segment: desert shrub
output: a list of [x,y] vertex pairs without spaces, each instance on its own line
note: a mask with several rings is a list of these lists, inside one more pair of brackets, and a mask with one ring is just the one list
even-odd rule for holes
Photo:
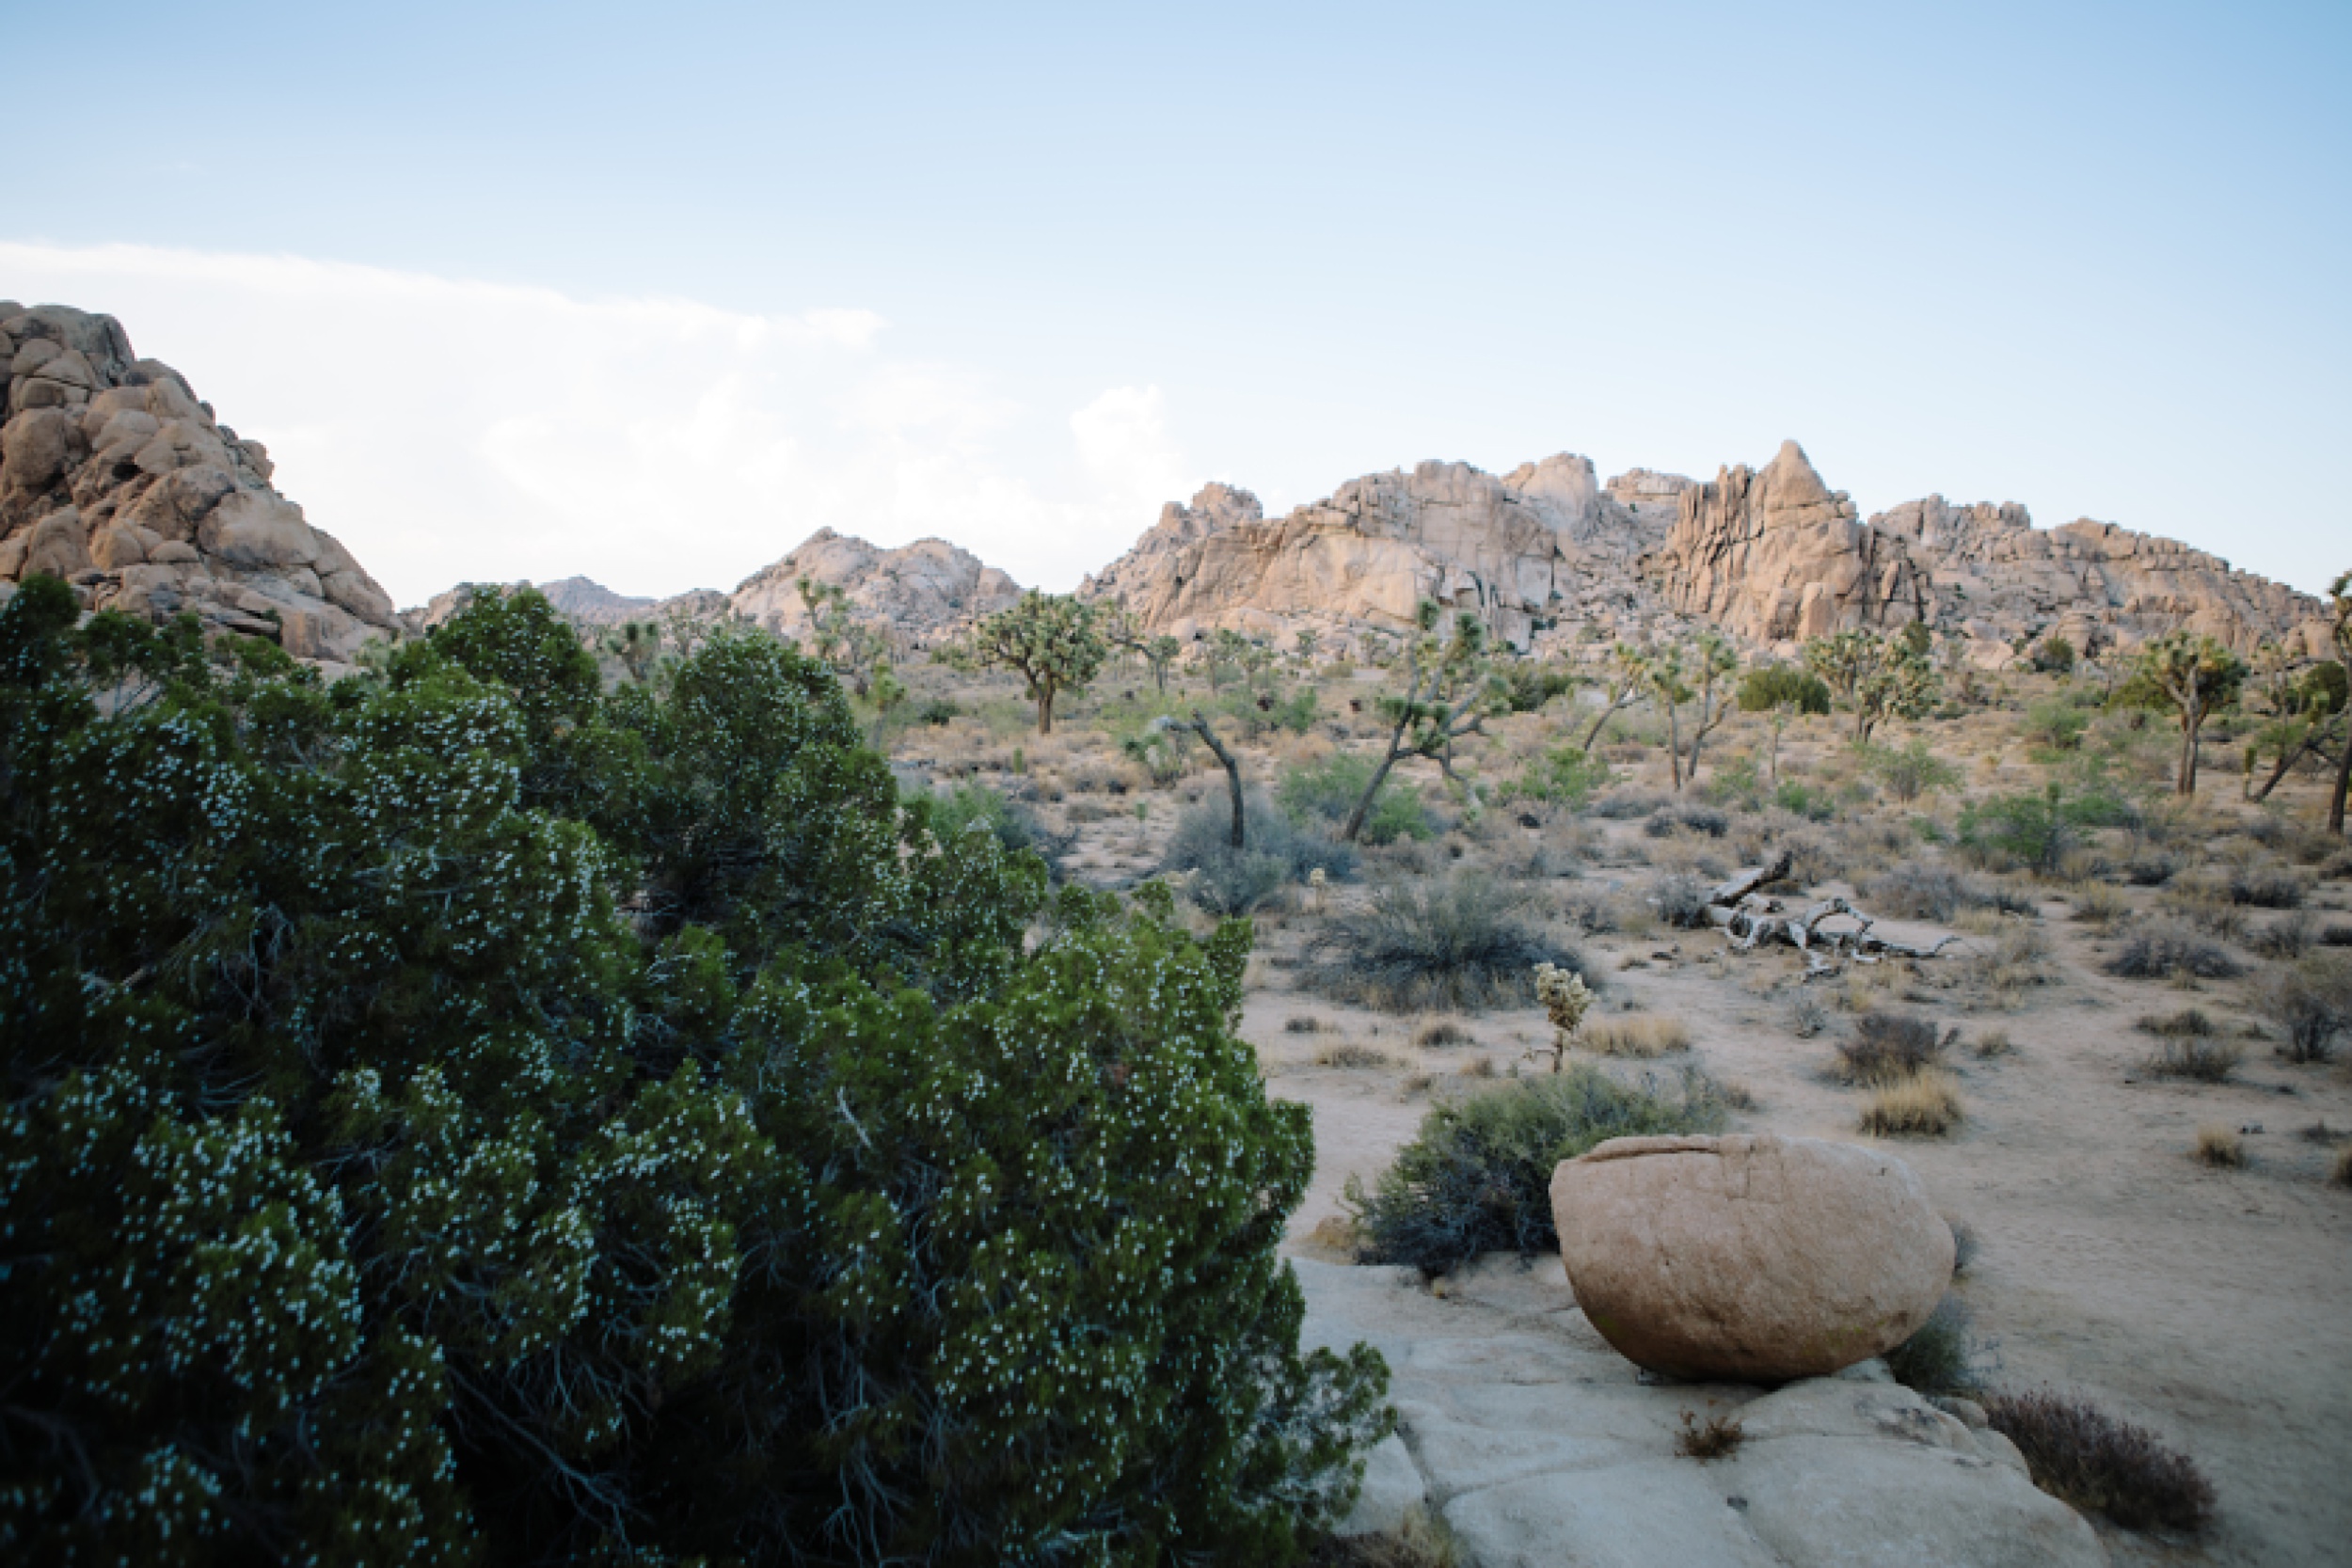
[[2244,1146],[2238,1130],[2223,1123],[2207,1123],[2198,1128],[2191,1155],[2201,1163],[2217,1168],[2240,1168],[2246,1164]]
[[2035,746],[2048,751],[2070,752],[2078,748],[2090,721],[2089,714],[2065,696],[2040,699],[2029,705],[2020,726],[2020,735]]
[[1942,1135],[1963,1118],[1964,1109],[1956,1077],[1941,1068],[1928,1068],[1876,1088],[1866,1104],[1858,1124],[1863,1132],[1884,1135],[1902,1134]]
[[2201,1038],[2217,1037],[2218,1030],[2213,1019],[2200,1008],[2188,1007],[2169,1015],[2145,1015],[2135,1021],[2134,1027],[2141,1032],[2169,1039]]
[[1677,929],[1695,929],[1707,927],[1711,883],[1688,873],[1676,873],[1658,879],[1651,886],[1647,900],[1665,924]]
[[1572,690],[1580,684],[1580,676],[1569,668],[1527,658],[1504,661],[1500,671],[1504,705],[1512,713],[1534,713],[1550,700]]
[[1848,1083],[1888,1084],[1909,1077],[1925,1068],[1941,1064],[1946,1047],[1931,1021],[1907,1014],[1868,1010],[1854,1019],[1852,1038],[1837,1042],[1837,1075]]
[[2270,958],[2291,960],[2303,957],[2312,944],[2316,925],[2306,911],[2295,911],[2265,926],[2251,935],[2250,944],[2258,954]]
[[2191,1459],[2165,1446],[2152,1432],[2112,1418],[2086,1401],[2049,1390],[1992,1393],[1980,1400],[1990,1425],[2018,1447],[2038,1487],[2083,1511],[2101,1513],[2126,1529],[2144,1530],[2154,1527],[2194,1532],[2210,1523],[2215,1504],[2214,1492]]
[[2143,887],[2161,887],[2170,881],[2182,870],[2183,863],[2178,856],[2160,850],[2152,850],[2135,855],[2123,863],[2122,872],[2125,879],[2133,885]]
[[2137,978],[2164,978],[2182,973],[2208,980],[2236,977],[2244,968],[2223,947],[2182,925],[2163,924],[2133,933],[2104,967],[2108,974]]
[[1585,1025],[1576,1037],[1576,1044],[1599,1054],[1646,1059],[1689,1049],[1692,1042],[1689,1027],[1679,1019],[1655,1015],[1635,1014],[1597,1020]]
[[1560,910],[1562,916],[1586,935],[1612,934],[1621,929],[1622,922],[1619,908],[1615,899],[1597,891],[1581,888],[1569,892],[1561,901]]
[[1663,1083],[1645,1077],[1637,1085],[1623,1084],[1592,1063],[1573,1063],[1561,1073],[1505,1081],[1429,1111],[1416,1134],[1369,1191],[1351,1178],[1346,1199],[1363,1229],[1363,1262],[1409,1265],[1437,1275],[1487,1252],[1508,1250],[1528,1258],[1558,1246],[1549,1187],[1556,1165],[1614,1137],[1719,1132],[1725,1113],[1708,1080],[1693,1070]]
[[1917,737],[1899,749],[1867,744],[1860,749],[1865,768],[1883,784],[1891,799],[1907,805],[1928,795],[1955,787],[1961,781],[1960,770],[1933,752],[1925,737]]
[[2275,866],[2241,865],[2232,870],[2227,882],[2228,896],[2236,904],[2269,910],[2291,910],[2299,908],[2309,895],[2309,885],[2299,875]]
[[2344,948],[2352,948],[2352,924],[2333,922],[2319,930],[2316,939],[2319,944],[2329,947]]
[[2352,1188],[2352,1143],[2337,1148],[2331,1162],[2329,1180],[2338,1187]]
[[1638,819],[1647,817],[1672,803],[1668,798],[1658,795],[1635,792],[1622,792],[1602,797],[1592,805],[1592,814],[1602,818],[1616,820]]
[[1743,712],[1765,712],[1786,705],[1799,713],[1820,715],[1831,711],[1831,690],[1817,673],[1788,665],[1767,665],[1750,669],[1742,677],[1738,688],[1737,702]]
[[956,703],[944,697],[932,697],[925,700],[914,707],[912,718],[914,723],[931,727],[944,727],[963,712]]
[[2129,803],[2101,784],[2072,790],[2055,779],[2041,792],[1990,797],[1963,807],[1958,828],[1959,842],[1983,856],[2006,857],[2043,875],[2055,875],[2066,852],[2077,847],[2086,829],[2124,824],[2134,816]]
[[1947,1292],[1923,1325],[1913,1336],[1885,1354],[1886,1365],[1897,1382],[1924,1394],[1944,1395],[1973,1392],[1981,1383],[1975,1365],[1976,1349],[1971,1313],[1958,1295]]
[[1606,761],[1573,745],[1562,744],[1529,758],[1518,779],[1508,782],[1501,793],[1502,800],[1528,800],[1581,811],[1599,789],[1606,787],[1613,775]]
[[2073,894],[2073,918],[2079,922],[2105,927],[2128,917],[2132,911],[2130,903],[2118,890],[2102,881],[2085,881],[2076,886]]
[[1772,801],[1776,808],[1809,821],[1827,822],[1836,816],[1837,807],[1830,791],[1794,780],[1783,780],[1772,791]]
[[1459,1025],[1450,1021],[1440,1020],[1424,1024],[1416,1030],[1413,1037],[1413,1043],[1417,1048],[1431,1049],[1473,1043],[1471,1036]]
[[1162,858],[1163,870],[1189,874],[1187,888],[1194,900],[1211,913],[1229,916],[1250,913],[1284,885],[1305,883],[1315,869],[1323,869],[1327,879],[1346,879],[1357,875],[1359,857],[1354,847],[1335,841],[1314,825],[1301,826],[1253,791],[1245,797],[1245,848],[1235,852],[1231,844],[1232,813],[1229,796],[1219,792],[1182,810]]
[[[1371,782],[1375,765],[1370,757],[1349,752],[1334,752],[1319,760],[1285,768],[1278,784],[1276,799],[1282,811],[1298,824],[1330,830],[1343,824]],[[1434,836],[1438,827],[1417,789],[1392,773],[1383,785],[1359,834],[1362,843],[1377,847],[1403,838],[1420,840]]]
[[2334,1053],[2336,1036],[2352,1032],[2352,956],[2330,954],[2313,956],[2290,968],[2276,986],[2266,989],[2264,1010],[2287,1032],[2285,1053],[2289,1060],[2300,1063],[2329,1061]]
[[1645,826],[1645,832],[1651,837],[1662,838],[1678,830],[1719,839],[1724,836],[1730,826],[1728,816],[1722,811],[1708,806],[1681,805],[1660,811],[1652,816]]
[[1344,1069],[1379,1069],[1398,1066],[1396,1058],[1376,1047],[1355,1041],[1343,1041],[1320,1047],[1313,1055],[1315,1065],[1327,1068]]
[[2185,1078],[2200,1082],[2216,1083],[2226,1081],[2244,1058],[2244,1049],[2233,1042],[2197,1036],[2173,1036],[2163,1038],[2145,1065],[2147,1070],[2158,1076]]
[[1348,1503],[1347,1450],[1381,1433],[1377,1357],[1299,1353],[1302,1297],[1276,1251],[1313,1161],[1305,1111],[1266,1100],[1252,1053],[1232,1034],[1248,927],[1194,940],[1158,900],[1128,907],[1072,889],[1036,946],[1024,942],[1047,892],[1041,866],[986,832],[936,834],[930,801],[902,800],[829,672],[767,634],[723,628],[654,684],[606,691],[548,651],[569,634],[537,594],[492,595],[331,689],[274,648],[98,616],[85,626],[65,585],[35,578],[0,612],[1,1198],[11,1235],[0,1296],[9,1481],[0,1528],[19,1560],[234,1561],[970,1560],[973,1552],[1133,1561],[1139,1533],[1227,1560],[1280,1560]]
[[1832,1017],[1830,1008],[1820,997],[1809,991],[1800,993],[1790,1009],[1790,1030],[1798,1038],[1812,1038],[1829,1026]]
[[1860,891],[1871,912],[1899,918],[1947,920],[1964,906],[1983,901],[1975,888],[1959,874],[1928,859],[1904,860],[1868,881]]
[[1489,879],[1459,873],[1452,877],[1394,881],[1376,888],[1364,907],[1337,912],[1305,943],[1304,979],[1337,999],[1394,1011],[1474,1009],[1532,1002],[1534,966],[1548,959],[1582,972],[1581,958],[1544,941],[1528,922],[1528,897]]
[[1329,1032],[1335,1027],[1325,1021],[1307,1015],[1294,1015],[1285,1020],[1283,1027],[1285,1033],[1310,1035]]

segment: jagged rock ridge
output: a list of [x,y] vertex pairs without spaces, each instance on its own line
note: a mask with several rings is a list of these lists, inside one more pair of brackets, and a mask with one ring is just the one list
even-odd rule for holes
[[329,664],[348,662],[367,641],[402,630],[389,597],[336,539],[306,523],[300,508],[271,487],[272,466],[263,446],[221,424],[179,372],[156,360],[138,358],[116,319],[55,305],[30,309],[0,303],[0,584],[42,572],[67,578],[92,609],[111,608],[158,620],[191,610],[210,627],[272,638],[296,657]]

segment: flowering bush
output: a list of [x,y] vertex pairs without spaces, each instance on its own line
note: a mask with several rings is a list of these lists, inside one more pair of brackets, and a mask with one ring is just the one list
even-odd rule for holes
[[772,638],[723,632],[647,686],[603,693],[537,595],[484,594],[435,635],[330,688],[274,649],[78,614],[63,584],[33,578],[0,611],[0,1545],[17,1561],[675,1561],[1152,1563],[1185,1556],[1279,1562],[1354,1490],[1353,1450],[1385,1429],[1377,1356],[1298,1353],[1299,1293],[1273,1248],[1312,1167],[1305,1112],[1267,1101],[1233,1029],[1248,925],[1188,938],[1165,905],[1065,893],[1029,952],[1045,869],[983,833],[937,838],[858,737],[833,677]]

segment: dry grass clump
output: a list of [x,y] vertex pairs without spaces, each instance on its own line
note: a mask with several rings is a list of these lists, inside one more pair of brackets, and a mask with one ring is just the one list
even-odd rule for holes
[[2335,1150],[2332,1163],[2330,1179],[2333,1184],[2342,1187],[2352,1188],[2352,1144],[2345,1144]]
[[2101,1513],[2122,1528],[2139,1531],[2154,1527],[2195,1532],[2210,1522],[2215,1505],[2214,1490],[2189,1458],[2167,1447],[2149,1431],[2113,1418],[2087,1402],[2045,1389],[2021,1393],[1995,1392],[1981,1400],[1990,1425],[2018,1447],[2038,1487],[2081,1510]]
[[1318,1048],[1313,1058],[1315,1065],[1327,1068],[1347,1069],[1375,1069],[1391,1068],[1399,1065],[1394,1057],[1378,1048],[1354,1041],[1341,1041]]
[[2302,958],[2313,944],[2314,924],[2308,911],[2295,911],[2276,919],[2253,933],[2249,943],[2261,956],[2276,959],[2292,960]]
[[1861,1131],[1884,1135],[1943,1135],[1965,1117],[1957,1077],[1941,1068],[1929,1068],[1875,1090],[1864,1108],[1859,1124]]
[[1963,908],[1982,902],[1981,896],[1963,878],[1947,867],[1930,862],[1915,860],[1900,863],[1870,880],[1860,891],[1865,906],[1874,913],[1897,918],[1947,920]]
[[2227,1081],[2244,1058],[2244,1049],[2233,1042],[2199,1037],[2166,1037],[2145,1063],[2145,1069],[2157,1076],[2185,1078],[2207,1084]]
[[1890,1085],[1940,1063],[1946,1047],[1932,1022],[1910,1014],[1874,1011],[1862,1013],[1854,1022],[1852,1038],[1837,1042],[1836,1075],[1844,1082],[1869,1085]]
[[1691,873],[1676,873],[1659,879],[1651,887],[1648,901],[1665,925],[1681,929],[1695,929],[1706,926],[1710,884]]
[[1458,1544],[1445,1524],[1417,1506],[1391,1530],[1347,1537],[1328,1537],[1311,1547],[1305,1559],[1309,1568],[1460,1568],[1464,1560]]
[[2191,1006],[2169,1015],[2144,1015],[2136,1021],[2134,1027],[2138,1031],[2165,1038],[2212,1037],[2220,1032],[2211,1017],[2199,1008]]
[[1682,1431],[1677,1436],[1676,1450],[1680,1456],[1705,1462],[1729,1457],[1738,1451],[1745,1438],[1744,1429],[1737,1418],[1728,1415],[1715,1417],[1701,1425],[1693,1412],[1686,1411],[1681,1414]]
[[2117,889],[2105,882],[2090,881],[2078,886],[2074,895],[2073,919],[2078,922],[2105,927],[2128,917],[2131,912],[2130,901]]
[[2310,893],[2309,883],[2295,873],[2272,866],[2251,865],[2233,869],[2226,884],[2228,895],[2233,903],[2263,909],[2284,910],[2299,908]]
[[2005,1006],[2012,1004],[2020,990],[2050,981],[2050,940],[2037,923],[2002,916],[1989,942],[1974,950],[1962,961],[1962,974],[1994,994]]
[[1585,1027],[1576,1042],[1603,1055],[1648,1059],[1691,1048],[1691,1032],[1681,1020],[1668,1017],[1638,1014],[1599,1021]]
[[1283,1027],[1286,1033],[1309,1035],[1334,1031],[1334,1026],[1325,1021],[1307,1015],[1294,1015],[1286,1020]]
[[1447,1047],[1470,1043],[1473,1037],[1459,1025],[1450,1021],[1439,1020],[1422,1024],[1412,1037],[1413,1046],[1425,1049]]
[[2193,1157],[2206,1165],[2217,1168],[2242,1168],[2247,1162],[2242,1139],[2237,1130],[2225,1124],[2208,1123],[2198,1128],[2193,1152]]
[[2104,967],[2109,974],[2137,978],[2166,978],[2182,973],[2202,979],[2227,979],[2240,974],[2244,967],[2217,943],[2179,924],[2163,924],[2132,935]]
[[2014,1053],[2015,1046],[2006,1030],[1991,1030],[1978,1037],[1974,1047],[1975,1054],[1981,1059],[1992,1060]]

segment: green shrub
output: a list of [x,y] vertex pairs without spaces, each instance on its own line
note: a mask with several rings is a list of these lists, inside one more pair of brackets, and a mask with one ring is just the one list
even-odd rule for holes
[[2054,779],[2042,792],[1998,796],[1969,803],[1962,812],[1958,832],[1960,843],[1981,853],[1988,851],[2021,862],[2042,876],[2057,876],[2067,852],[2080,846],[2086,829],[2126,824],[2135,816],[2128,802],[2102,785],[2072,790]]
[[1565,742],[1529,759],[1518,778],[1506,784],[1502,793],[1502,800],[1528,800],[1581,811],[1597,792],[1609,784],[1613,774],[1605,759]]
[[1867,744],[1859,748],[1865,767],[1897,802],[1907,804],[1916,801],[1921,796],[1953,788],[1961,782],[1960,770],[1935,754],[1922,736],[1899,749]]
[[1428,1112],[1416,1136],[1367,1192],[1356,1178],[1347,1184],[1347,1201],[1360,1227],[1362,1262],[1408,1265],[1438,1275],[1487,1252],[1508,1250],[1528,1258],[1558,1247],[1549,1187],[1556,1165],[1614,1137],[1717,1132],[1725,1124],[1725,1108],[1715,1085],[1693,1069],[1664,1084],[1647,1076],[1629,1086],[1591,1063],[1572,1063],[1564,1072],[1505,1082]]
[[1222,792],[1183,811],[1163,857],[1163,870],[1192,874],[1191,890],[1196,901],[1212,913],[1236,916],[1253,911],[1285,883],[1304,883],[1313,870],[1322,869],[1334,881],[1355,877],[1359,859],[1355,847],[1337,842],[1312,826],[1298,826],[1254,790],[1245,800],[1245,848],[1238,853],[1231,847],[1231,801]]
[[[1162,893],[1131,908],[1071,889],[1032,949],[1043,869],[988,832],[935,833],[931,806],[903,803],[829,673],[766,634],[724,629],[655,683],[585,695],[531,623],[552,616],[536,595],[497,596],[331,689],[274,649],[79,615],[64,585],[34,578],[0,613],[0,1196],[11,1231],[0,1311],[9,1461],[0,1533],[23,1560],[974,1560],[1158,1563],[1181,1544],[1214,1560],[1281,1561],[1347,1505],[1350,1450],[1383,1431],[1376,1356],[1298,1353],[1302,1299],[1275,1250],[1312,1167],[1307,1113],[1265,1099],[1251,1050],[1232,1036],[1248,927],[1185,936]],[[140,694],[99,710],[130,668]]]
[[1897,1382],[1925,1394],[1954,1394],[1973,1392],[1981,1381],[1976,1368],[1972,1315],[1958,1295],[1947,1293],[1918,1331],[1884,1356],[1889,1370]]
[[2243,966],[2223,947],[2185,926],[2167,923],[2135,931],[2105,966],[2108,974],[2123,977],[2166,978],[2181,973],[2205,979],[2230,979],[2243,972]]
[[[1319,761],[1286,768],[1277,786],[1277,800],[1282,810],[1297,822],[1336,827],[1344,822],[1371,783],[1375,764],[1370,756],[1336,752]],[[1437,829],[1418,791],[1392,773],[1383,785],[1360,834],[1361,842],[1378,847],[1404,838],[1419,840],[1432,836]]]
[[1470,1009],[1533,1003],[1534,965],[1550,960],[1582,972],[1577,956],[1543,940],[1527,922],[1530,895],[1493,879],[1460,873],[1450,878],[1391,882],[1376,888],[1367,905],[1335,913],[1305,944],[1305,980],[1336,999],[1395,1011]]
[[1765,712],[1786,705],[1804,714],[1825,715],[1831,710],[1831,690],[1819,675],[1800,668],[1783,665],[1769,665],[1751,669],[1742,676],[1738,689],[1737,704],[1743,712]]
[[944,842],[955,835],[979,832],[993,837],[1008,853],[1033,852],[1056,869],[1074,839],[1074,835],[1055,833],[1046,829],[1029,806],[984,784],[968,782],[936,798],[930,816],[931,832]]
[[2052,752],[2071,752],[2079,748],[2090,722],[2090,716],[2079,705],[2064,696],[2054,696],[2036,701],[2028,706],[2021,726],[2021,735],[2030,743]]
[[1773,788],[1772,801],[1779,809],[1814,822],[1827,822],[1836,815],[1836,805],[1830,792],[1794,780],[1785,780]]

